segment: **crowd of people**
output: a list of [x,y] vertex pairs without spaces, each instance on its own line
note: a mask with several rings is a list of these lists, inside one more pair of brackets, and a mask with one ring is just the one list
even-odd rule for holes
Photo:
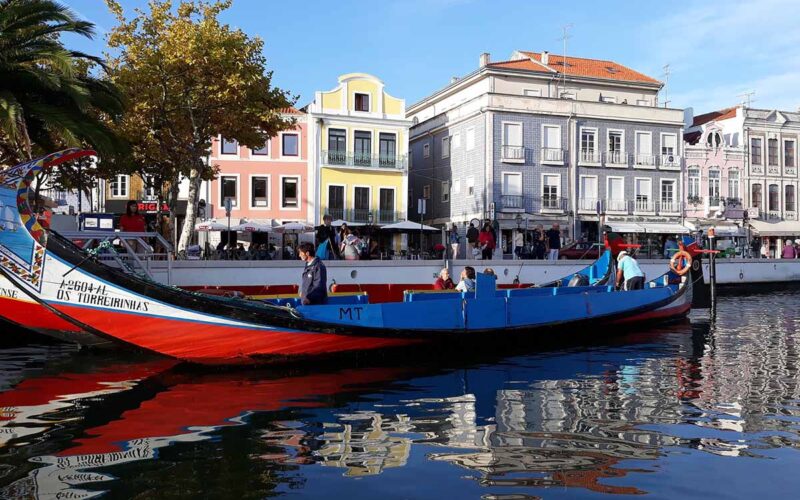
[[[537,225],[533,230],[524,232],[517,231],[513,240],[513,254],[516,259],[558,260],[560,250],[562,245],[560,228],[558,223],[554,223],[550,230],[545,230],[542,224]],[[493,224],[487,220],[479,230],[471,221],[466,232],[466,259],[474,259],[489,260],[493,258],[495,250],[498,246],[498,236]],[[453,257],[459,256],[460,240],[457,227],[454,223],[450,230],[450,243]]]
[[332,226],[332,216],[326,214],[323,218],[323,224],[316,229],[316,255],[325,260],[336,260],[340,259],[353,261],[358,260],[366,260],[381,259],[382,251],[379,241],[366,233],[362,233],[358,228],[351,228],[345,223],[341,224],[338,229]]

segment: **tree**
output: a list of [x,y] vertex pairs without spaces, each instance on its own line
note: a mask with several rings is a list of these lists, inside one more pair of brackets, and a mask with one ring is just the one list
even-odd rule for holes
[[252,148],[262,147],[269,138],[295,123],[282,117],[280,110],[293,104],[294,100],[287,92],[271,86],[272,72],[267,73],[262,41],[221,23],[217,16],[231,5],[230,0],[208,2],[201,0],[181,0],[174,9],[171,0],[150,0],[148,12],[137,10],[129,19],[115,0],[105,0],[119,22],[109,35],[107,44],[119,54],[109,58],[112,80],[123,89],[129,103],[129,112],[117,129],[131,143],[132,153],[128,159],[130,168],[138,173],[153,177],[158,186],[171,186],[175,195],[181,174],[189,179],[187,213],[178,247],[182,251],[191,240],[194,230],[200,183],[215,176],[215,167],[207,162],[213,137],[220,135]]
[[94,32],[93,24],[78,19],[69,9],[51,0],[0,0],[0,113],[0,163],[11,164],[32,158],[34,154],[48,152],[62,145],[91,147],[105,153],[112,153],[124,147],[106,123],[122,114],[124,105],[120,94],[110,82],[92,75],[89,69],[92,64],[102,68],[102,59],[65,48],[60,38],[62,34],[74,34],[91,38]]

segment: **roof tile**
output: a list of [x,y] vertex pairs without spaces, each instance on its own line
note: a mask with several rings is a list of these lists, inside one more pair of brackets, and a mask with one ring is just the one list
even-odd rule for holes
[[542,64],[542,53],[519,51],[527,58],[523,59],[490,63],[488,67],[507,69],[513,69],[546,73],[554,72],[560,74],[623,81],[660,84],[660,81],[612,61],[574,57],[549,54],[547,65]]

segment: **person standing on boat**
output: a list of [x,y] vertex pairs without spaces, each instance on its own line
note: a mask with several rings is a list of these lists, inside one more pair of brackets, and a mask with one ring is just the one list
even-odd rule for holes
[[559,253],[561,246],[561,235],[560,228],[558,223],[554,223],[551,228],[551,229],[546,232],[546,237],[548,252],[548,260],[559,260]]
[[301,303],[304,305],[312,305],[323,304],[327,302],[327,273],[326,268],[320,259],[315,256],[315,246],[307,241],[299,245],[298,250],[299,259],[306,263],[303,270],[301,281],[300,292]]
[[643,289],[645,276],[635,259],[626,252],[622,250],[617,257],[617,269],[616,284],[617,288],[624,284],[624,290],[636,290]]

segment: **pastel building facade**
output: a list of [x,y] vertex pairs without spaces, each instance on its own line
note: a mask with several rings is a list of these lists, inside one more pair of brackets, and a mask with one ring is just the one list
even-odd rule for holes
[[[479,68],[409,107],[408,116],[415,122],[411,132],[410,199],[428,199],[425,221],[431,224],[456,224],[463,229],[471,220],[497,220],[507,254],[516,233],[534,225],[559,223],[565,238],[597,238],[600,223],[680,224],[681,218],[681,170],[683,163],[683,110],[658,107],[658,93],[663,83],[615,62],[522,51],[515,51],[509,60],[492,63],[488,53],[480,57]],[[413,202],[410,217],[415,220],[420,217]]]
[[337,86],[332,91],[316,91],[314,101],[304,108],[308,112],[310,161],[308,171],[310,190],[313,195],[306,212],[307,221],[319,224],[326,213],[334,218],[359,223],[382,225],[405,219],[407,211],[408,165],[408,135],[411,122],[406,119],[405,101],[390,95],[385,91],[384,83],[374,76],[362,73],[350,73],[339,77]]
[[309,206],[308,161],[308,123],[306,114],[293,108],[283,110],[284,117],[296,119],[296,127],[281,132],[269,139],[263,148],[251,149],[220,136],[213,139],[210,160],[220,170],[208,189],[208,202],[211,206],[208,214],[220,219],[225,216],[225,199],[230,198],[232,203],[231,218],[236,224],[242,219],[259,222],[276,222],[305,221]]

